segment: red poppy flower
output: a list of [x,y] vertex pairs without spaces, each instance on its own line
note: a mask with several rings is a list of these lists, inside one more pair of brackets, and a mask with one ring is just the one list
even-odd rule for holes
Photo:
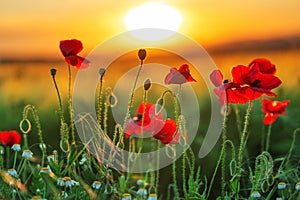
[[196,82],[196,80],[192,77],[190,73],[189,66],[186,64],[184,64],[180,66],[179,70],[178,70],[175,68],[170,69],[170,71],[165,78],[165,84],[182,84],[188,82]]
[[215,86],[216,87],[214,90],[215,93],[218,97],[220,104],[220,105],[224,105],[226,103],[232,103],[243,104],[247,102],[248,101],[248,97],[243,94],[239,92],[239,88],[236,85],[236,84],[227,80],[224,80],[223,82],[223,75],[221,71],[219,70],[214,70],[210,75],[210,79]]
[[153,135],[153,137],[159,140],[164,144],[179,144],[180,134],[181,133],[177,132],[177,124],[175,120],[167,119],[164,122],[164,124],[160,131],[156,134]]
[[4,131],[0,132],[0,141],[1,141],[3,145],[9,146],[13,146],[15,144],[19,144],[21,139],[21,137],[17,131],[13,130],[9,131]]
[[[159,140],[164,144],[176,144],[178,143],[180,138],[180,134],[177,130],[177,125],[175,120],[168,119],[164,120],[161,113],[156,114],[155,111],[155,105],[154,105],[150,103],[141,103],[138,108],[136,116],[129,120],[127,124],[125,132],[126,132],[125,137],[128,138],[133,135],[141,135],[142,133],[149,132],[155,138]],[[144,112],[144,116],[143,118],[143,114]]]
[[141,103],[138,107],[136,115],[131,119],[129,121],[127,124],[125,132],[126,132],[125,137],[128,138],[132,135],[137,134],[135,135],[140,135],[144,132],[150,132],[152,133],[156,131],[158,132],[162,127],[161,120],[162,122],[162,115],[161,113],[157,114],[155,112],[155,105],[154,105],[150,103]]
[[77,55],[78,53],[82,51],[83,47],[81,41],[74,39],[70,40],[66,40],[60,41],[60,49],[62,53],[65,58],[65,61],[72,66],[76,66],[77,69],[80,69],[85,68],[89,66],[89,61],[86,59]]
[[254,64],[250,67],[239,65],[237,66],[232,69],[233,82],[237,85],[238,85],[238,90],[242,95],[247,96],[249,100],[254,100],[265,94],[269,96],[276,96],[276,94],[271,91],[273,89],[277,87],[282,83],[280,79],[272,74],[266,73],[262,73],[260,68],[258,64]]
[[285,100],[281,102],[279,101],[274,101],[266,99],[263,99],[262,103],[262,107],[263,111],[265,114],[264,120],[264,124],[268,125],[271,124],[276,121],[277,117],[283,114],[283,115],[287,115],[285,112],[286,108],[289,104],[290,102],[289,100]]

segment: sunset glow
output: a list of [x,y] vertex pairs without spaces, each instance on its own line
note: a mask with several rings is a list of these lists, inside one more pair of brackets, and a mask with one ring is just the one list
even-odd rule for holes
[[[16,0],[5,0],[0,2],[0,15],[1,19],[0,26],[0,56],[5,58],[20,57],[26,58],[31,57],[53,57],[58,58],[59,56],[53,49],[57,48],[59,40],[77,38],[84,41],[84,47],[83,55],[89,52],[102,42],[111,37],[121,33],[129,29],[140,28],[148,26],[151,21],[137,17],[132,18],[130,12],[133,11],[143,5],[155,5],[148,1],[144,4],[137,0],[127,1],[120,1],[116,4],[109,1],[103,1],[91,0],[87,3],[79,0],[68,1],[50,0],[40,1],[28,0],[25,2],[20,2]],[[167,1],[155,1],[155,4],[170,7],[172,11],[153,10],[151,6],[144,10],[141,14],[153,13],[151,19],[156,19],[155,26],[173,30],[178,30],[178,32],[197,41],[206,48],[215,47],[237,41],[247,41],[283,38],[300,35],[300,13],[298,9],[300,6],[300,1],[296,0],[284,1],[277,1],[267,0],[263,2],[257,0],[246,2],[238,2],[233,0],[229,0],[225,2],[216,0],[203,2],[194,0],[182,1]],[[180,26],[180,16],[174,17],[173,13],[180,13],[182,22]],[[161,11],[165,14],[162,15],[157,11]],[[171,20],[169,16],[173,16]]]
[[[182,17],[180,12],[172,7],[159,3],[153,3],[149,2],[151,3],[146,3],[132,9],[128,11],[124,18],[124,22],[126,27],[129,31],[146,28],[157,29],[163,29],[170,30],[176,32],[180,27],[182,23]],[[158,38],[153,36],[148,38],[143,34],[133,34],[138,38],[145,40],[160,40],[170,36],[173,32],[167,32],[164,34],[160,34]]]

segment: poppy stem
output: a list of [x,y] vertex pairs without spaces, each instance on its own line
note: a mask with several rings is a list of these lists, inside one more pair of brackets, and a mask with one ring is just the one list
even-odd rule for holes
[[[31,111],[34,121],[36,125],[36,127],[38,131],[39,140],[40,144],[45,144],[43,138],[41,126],[38,114],[37,115],[37,111],[36,108],[32,105],[26,105],[23,111],[23,119],[28,119],[29,110],[30,111]],[[46,151],[45,148],[42,148],[43,153],[46,155]],[[26,142],[27,144],[27,141]]]
[[159,148],[160,150],[160,144],[161,144],[159,140],[157,140],[157,150],[156,148],[157,152],[157,169],[156,174],[155,189],[155,193],[158,194],[159,182],[159,178],[160,172],[159,168],[160,164],[160,153]]
[[[176,169],[176,156],[175,154],[173,161],[172,167],[173,183],[174,195],[174,199],[179,199],[180,195],[179,194],[177,183],[177,179],[176,176],[177,178],[176,174],[177,176]],[[176,154],[176,151],[175,152]]]
[[4,151],[3,147],[0,147],[1,154],[0,155],[0,170],[2,170],[4,168],[3,163],[3,155]]
[[123,128],[125,131],[126,127],[126,126],[130,117],[130,112],[132,107],[134,96],[135,91],[138,78],[139,78],[143,64],[143,60],[141,60],[139,69],[138,70],[137,74],[135,78],[135,79],[131,93],[131,95],[129,101],[127,110],[124,122],[124,126]]
[[101,115],[102,113],[102,94],[103,80],[102,75],[99,82],[99,89],[97,97],[97,119],[99,124],[101,125],[102,119]]
[[220,155],[215,168],[213,175],[211,179],[211,180],[208,190],[206,197],[208,200],[210,195],[210,194],[215,178],[216,175],[222,160],[223,156],[225,152],[224,147],[225,149],[225,145],[226,144],[222,145],[222,147]]
[[68,85],[68,100],[69,114],[70,120],[71,136],[71,141],[72,139],[71,144],[74,145],[75,143],[75,134],[74,119],[72,107],[71,90],[71,86],[72,76],[71,71],[70,64],[68,64],[68,78],[69,76]]
[[[292,154],[292,152],[295,146],[297,134],[300,134],[300,128],[297,128],[293,133],[293,138],[291,146],[289,150],[289,153],[286,159],[286,161],[289,161]],[[281,169],[281,168],[282,167],[278,168]],[[283,161],[282,163],[284,163]]]
[[268,124],[268,128],[266,142],[266,147],[265,151],[269,151],[270,140],[271,134],[272,124],[270,124],[269,126]]
[[230,105],[226,105],[224,112],[224,118],[222,126],[222,149],[223,153],[221,163],[221,194],[222,200],[225,196],[225,192],[226,178],[225,163],[226,165],[226,145],[225,143],[227,139],[227,130],[228,112],[228,106]]
[[187,197],[188,195],[187,189],[186,176],[186,160],[188,159],[186,151],[186,148],[183,153],[182,162],[182,174],[183,188],[184,196]]
[[[143,135],[144,129],[145,111],[146,113],[146,104],[148,97],[148,91],[146,90],[144,90],[143,99],[143,105],[144,105],[143,109],[142,118],[141,131],[141,135]],[[139,154],[142,150],[143,144],[143,138],[138,138],[138,152]]]
[[10,146],[6,146],[6,168],[9,169],[10,159]]
[[15,169],[17,160],[17,157],[18,151],[15,151],[14,156],[13,169]]
[[59,103],[59,115],[60,117],[64,122],[63,117],[64,119],[63,114],[63,109],[61,97],[57,83],[54,75],[52,75],[52,78],[56,91]]
[[104,134],[107,135],[108,119],[108,112],[110,105],[110,98],[112,91],[113,90],[109,87],[107,88],[106,89],[105,100],[104,107],[103,120],[103,124]]
[[240,144],[238,155],[238,172],[239,176],[238,177],[240,178],[242,171],[243,158],[245,146],[246,135],[247,133],[250,120],[250,115],[252,107],[252,101],[249,101],[248,107],[245,116],[244,125],[242,134]]

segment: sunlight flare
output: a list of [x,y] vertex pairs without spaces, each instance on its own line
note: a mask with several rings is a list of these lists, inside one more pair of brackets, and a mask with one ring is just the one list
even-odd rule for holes
[[[134,36],[139,39],[146,40],[160,40],[168,37],[176,33],[179,29],[183,21],[181,13],[176,9],[170,6],[156,2],[152,2],[148,3],[145,3],[132,9],[128,11],[124,18],[124,23],[127,30],[132,32]],[[157,34],[144,34],[134,31],[139,29],[153,29],[154,31]],[[155,31],[159,29],[161,31]]]

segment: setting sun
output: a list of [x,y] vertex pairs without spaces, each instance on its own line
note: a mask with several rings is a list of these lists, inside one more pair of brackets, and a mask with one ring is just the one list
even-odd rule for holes
[[153,36],[153,33],[150,38],[144,34],[138,34],[137,32],[133,32],[133,35],[140,39],[145,40],[158,40],[163,39],[170,36],[177,31],[180,27],[182,23],[182,16],[180,12],[176,9],[170,6],[163,4],[155,2],[146,3],[129,10],[124,18],[124,23],[128,31],[133,31],[139,29],[158,29],[169,30],[165,32],[160,32],[159,36]]

